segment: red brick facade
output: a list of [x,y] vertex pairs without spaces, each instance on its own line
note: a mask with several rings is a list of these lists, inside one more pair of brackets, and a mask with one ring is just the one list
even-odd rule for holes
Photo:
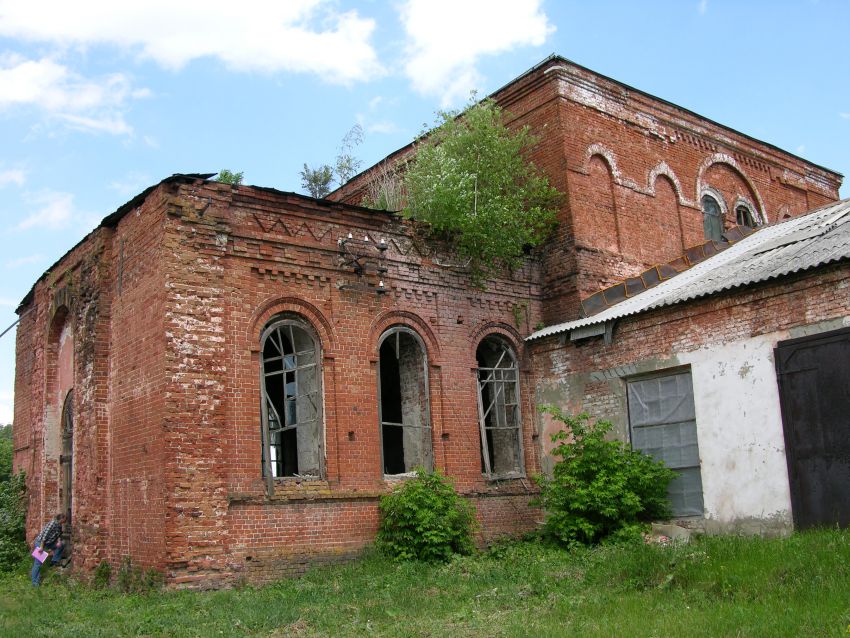
[[[378,402],[378,343],[387,329],[403,325],[417,334],[426,353],[433,461],[477,507],[484,540],[533,528],[541,514],[527,504],[533,489],[528,478],[493,481],[482,475],[478,413],[476,348],[487,335],[499,334],[518,355],[524,476],[540,472],[542,447],[535,389],[550,368],[532,362],[523,340],[538,323],[576,318],[581,298],[622,277],[677,256],[682,248],[702,241],[701,188],[713,187],[730,207],[744,197],[763,220],[772,221],[837,197],[840,176],[555,57],[496,93],[499,102],[540,137],[533,159],[565,195],[559,230],[540,256],[530,258],[524,267],[477,290],[442,247],[428,242],[393,214],[358,208],[369,172],[334,194],[335,203],[267,189],[211,183],[198,176],[175,176],[144,192],[112,215],[41,278],[19,308],[14,439],[16,468],[29,472],[29,536],[60,506],[58,431],[63,389],[73,387],[73,518],[75,566],[89,571],[103,559],[116,564],[122,557],[164,571],[170,583],[191,587],[219,586],[244,579],[259,582],[304,569],[305,565],[354,555],[375,538],[378,498],[398,480],[383,477]],[[262,470],[261,405],[262,333],[275,317],[295,317],[315,333],[320,351],[322,477],[275,479],[271,497]],[[356,275],[340,244],[348,236],[386,244],[385,272]],[[71,380],[59,374],[59,343],[63,328],[74,344]]]
[[[377,498],[393,484],[382,473],[377,410],[377,342],[387,328],[406,325],[420,336],[427,352],[434,465],[455,480],[457,488],[477,502],[484,539],[533,528],[540,514],[527,506],[531,485],[527,479],[493,482],[482,477],[476,394],[476,345],[487,335],[500,334],[524,360],[523,337],[538,318],[534,264],[483,291],[471,289],[463,274],[434,266],[434,248],[419,241],[392,215],[265,190],[216,184],[191,177],[167,181],[126,208],[116,226],[102,226],[46,275],[23,305],[18,356],[16,466],[31,473],[30,533],[58,506],[54,463],[38,443],[53,427],[39,383],[51,354],[40,338],[55,306],[68,309],[78,357],[74,370],[76,481],[74,491],[75,556],[89,569],[103,558],[115,563],[123,556],[165,571],[172,583],[201,586],[247,578],[257,581],[301,569],[307,563],[352,555],[371,542],[377,528]],[[261,464],[260,337],[269,320],[282,315],[299,317],[313,327],[321,344],[324,414],[324,474],[320,480],[277,479],[273,497],[267,497]],[[340,288],[360,281],[351,269],[340,265],[339,241],[350,233],[386,243],[386,294]],[[538,472],[534,428],[523,428],[526,476]],[[96,362],[109,371],[98,375],[81,351],[101,345],[109,352]],[[533,414],[527,364],[522,364],[522,413]],[[99,436],[106,440],[102,455],[83,456]]]

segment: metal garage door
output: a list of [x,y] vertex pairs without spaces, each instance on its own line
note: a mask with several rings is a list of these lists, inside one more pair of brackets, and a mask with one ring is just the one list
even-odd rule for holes
[[790,482],[793,517],[796,528],[838,524],[845,527],[850,523],[850,328],[779,342],[775,355]]

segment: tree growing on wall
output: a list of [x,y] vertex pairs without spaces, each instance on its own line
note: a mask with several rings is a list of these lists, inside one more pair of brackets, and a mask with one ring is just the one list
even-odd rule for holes
[[238,185],[242,183],[244,174],[242,171],[238,172],[233,172],[228,169],[222,169],[215,178],[215,181],[233,185]]
[[316,168],[303,164],[303,169],[299,172],[302,188],[311,196],[317,198],[323,198],[330,192],[332,183],[336,182],[339,187],[348,181],[359,172],[362,161],[354,155],[354,149],[362,143],[364,134],[362,127],[356,123],[344,136],[333,166],[327,164],[323,164]]
[[538,245],[550,234],[555,224],[559,192],[549,185],[547,177],[529,160],[529,152],[537,141],[526,127],[513,131],[507,128],[503,111],[490,99],[470,106],[460,114],[451,111],[438,113],[437,126],[421,136],[416,143],[415,152],[402,177],[407,199],[404,215],[428,222],[433,233],[452,242],[462,258],[468,259],[471,274],[479,281],[487,274],[505,267],[512,268],[519,264],[526,248]]
[[333,170],[327,163],[316,168],[309,167],[305,162],[302,171],[299,172],[301,179],[301,186],[309,195],[315,198],[324,198],[330,191],[330,186],[333,179]]
[[341,185],[350,180],[353,176],[359,172],[362,161],[354,155],[354,149],[362,143],[364,134],[363,130],[360,124],[355,124],[347,133],[343,138],[335,163],[335,175],[337,183]]

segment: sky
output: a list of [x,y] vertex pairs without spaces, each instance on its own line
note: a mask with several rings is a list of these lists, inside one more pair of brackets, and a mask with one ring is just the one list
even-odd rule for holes
[[[245,183],[299,192],[301,167],[332,163],[347,132],[357,123],[364,129],[363,142],[353,150],[365,168],[410,141],[444,109],[462,107],[473,91],[486,96],[553,53],[846,175],[850,175],[850,48],[846,45],[850,8],[848,0],[677,0],[663,1],[477,0],[396,0],[392,2],[332,0],[203,0],[124,0],[110,3],[81,0],[0,0],[0,333],[16,321],[15,308],[39,276],[110,213],[145,188],[174,173],[243,171]],[[0,339],[0,424],[13,421],[14,329]]]

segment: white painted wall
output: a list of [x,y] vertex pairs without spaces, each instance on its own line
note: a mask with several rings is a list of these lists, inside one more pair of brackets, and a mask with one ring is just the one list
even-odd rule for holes
[[706,518],[719,524],[726,525],[758,520],[771,527],[791,527],[791,506],[784,438],[773,352],[776,342],[788,337],[787,333],[774,333],[723,345],[708,346],[698,350],[680,354],[678,360],[691,366]]

